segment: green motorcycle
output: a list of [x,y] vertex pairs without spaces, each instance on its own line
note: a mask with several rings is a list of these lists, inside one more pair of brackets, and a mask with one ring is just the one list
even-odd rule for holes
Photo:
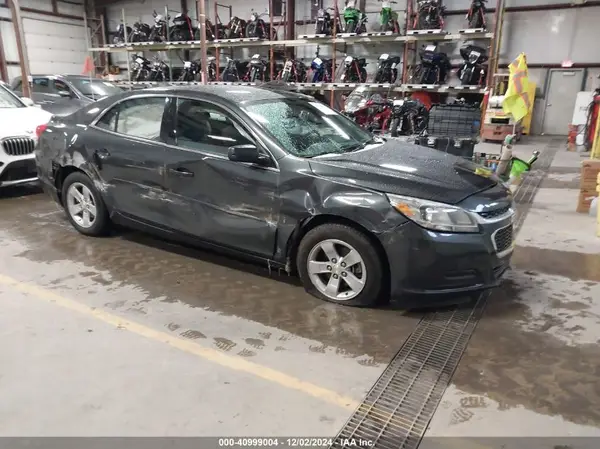
[[347,4],[343,12],[344,20],[344,33],[353,33],[360,34],[366,32],[366,26],[367,18],[365,14],[355,7],[355,2],[350,0]]
[[387,0],[382,0],[382,6],[380,14],[380,29],[385,32],[390,31],[395,34],[399,34],[400,32],[398,20],[398,13],[392,10],[391,4],[395,4],[398,2]]

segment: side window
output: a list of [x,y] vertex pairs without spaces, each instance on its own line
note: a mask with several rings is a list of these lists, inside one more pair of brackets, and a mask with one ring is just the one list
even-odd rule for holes
[[253,140],[237,122],[233,120],[227,112],[211,104],[195,100],[179,99],[177,106],[177,116],[176,125],[177,145],[186,148],[207,150],[222,154],[227,154],[228,148],[234,145],[247,144],[253,143]]
[[67,84],[60,80],[54,80],[54,90],[53,88],[54,93],[57,93],[61,91],[66,91],[70,92],[71,91]]
[[166,100],[166,97],[146,97],[144,98],[134,98],[120,103],[107,112],[102,117],[96,124],[97,127],[122,134],[156,141],[160,141],[161,127]]
[[33,78],[32,86],[32,91],[38,93],[52,93],[52,90],[50,84],[50,80],[47,78]]

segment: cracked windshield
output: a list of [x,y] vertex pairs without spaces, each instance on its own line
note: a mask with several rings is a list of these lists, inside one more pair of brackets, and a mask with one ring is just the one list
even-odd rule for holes
[[254,102],[245,106],[245,111],[258,122],[276,138],[286,150],[296,156],[308,158],[328,154],[336,154],[359,150],[369,144],[381,142],[346,118],[321,103],[287,99],[283,100]]

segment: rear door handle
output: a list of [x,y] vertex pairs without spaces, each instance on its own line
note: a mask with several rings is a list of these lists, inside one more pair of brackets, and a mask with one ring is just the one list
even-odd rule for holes
[[186,177],[194,177],[194,173],[193,172],[181,167],[177,167],[179,168],[172,168],[168,170],[169,173],[175,175],[175,176]]

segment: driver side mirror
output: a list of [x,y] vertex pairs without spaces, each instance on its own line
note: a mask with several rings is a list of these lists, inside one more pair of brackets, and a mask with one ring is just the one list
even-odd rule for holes
[[267,155],[261,154],[256,146],[252,144],[242,144],[229,147],[228,156],[229,160],[236,162],[252,163],[259,165],[264,166],[269,165],[270,159]]
[[68,98],[72,97],[72,95],[70,91],[66,90],[62,90],[58,92],[58,95],[61,97]]

